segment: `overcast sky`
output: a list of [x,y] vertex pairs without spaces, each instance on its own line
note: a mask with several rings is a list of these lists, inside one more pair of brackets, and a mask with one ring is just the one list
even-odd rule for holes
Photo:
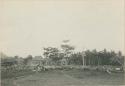
[[22,56],[24,57],[30,54],[34,56],[35,55],[41,55],[42,53],[42,48],[45,47],[50,46],[59,47],[63,40],[69,39],[71,44],[75,46],[78,50],[82,50],[83,48],[90,49],[94,49],[101,50],[105,48],[109,50],[113,50],[117,51],[119,50],[124,51],[124,24],[123,20],[124,15],[123,12],[124,8],[123,3],[124,0],[71,0],[58,0],[60,1],[54,0],[46,0],[41,0],[36,1],[26,0],[14,0],[16,1],[12,0],[11,1],[7,0],[2,0],[4,1],[0,4],[2,7],[0,15],[0,51],[4,52],[5,54],[13,56],[16,55]]

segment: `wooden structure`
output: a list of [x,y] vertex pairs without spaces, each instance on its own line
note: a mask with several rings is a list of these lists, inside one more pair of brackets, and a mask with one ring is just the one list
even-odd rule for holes
[[85,56],[85,52],[83,50],[82,55],[82,56],[83,68],[86,66]]

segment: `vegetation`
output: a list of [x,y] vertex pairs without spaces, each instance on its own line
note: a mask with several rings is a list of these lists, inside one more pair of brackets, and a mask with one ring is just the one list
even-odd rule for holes
[[[97,51],[96,49],[89,51],[91,50],[88,50],[80,52],[74,52],[75,48],[75,47],[69,44],[69,40],[64,40],[63,43],[60,48],[53,47],[49,47],[43,48],[44,52],[43,54],[45,58],[41,58],[43,62],[44,63],[39,62],[35,69],[45,68],[44,67],[45,65],[43,64],[49,64],[47,63],[52,62],[55,64],[50,66],[61,66],[57,68],[62,69],[61,67],[63,66],[63,68],[68,67],[68,65],[70,65],[70,69],[74,67],[72,66],[89,66],[93,67],[108,66],[119,66],[123,71],[124,61],[124,56],[123,56],[121,51],[120,50],[117,54],[115,51],[108,51],[105,49],[101,51]],[[31,62],[34,57],[32,55],[28,55],[26,58],[18,57],[20,56],[9,57],[6,55],[2,53],[1,54],[1,59],[2,73],[11,72],[14,74],[14,71],[20,71],[28,69],[30,69]],[[67,63],[62,65],[63,62],[65,62]],[[39,66],[42,64],[42,65],[40,68]],[[48,68],[50,67],[45,67]]]
[[[70,44],[66,43],[70,41],[63,41],[65,42],[61,45],[61,49],[51,47],[45,48],[44,49],[44,56],[47,58],[49,58],[53,60],[51,61],[58,62],[62,59],[66,59],[66,61],[67,61],[69,65],[82,65],[89,66],[87,65],[94,66],[98,66],[102,65],[100,66],[106,65],[119,66],[123,66],[124,64],[124,57],[121,52],[120,50],[117,54],[115,51],[108,51],[105,49],[101,51],[98,51],[95,49],[91,51],[89,50],[84,51],[84,54],[82,50],[82,52],[73,52],[74,48],[75,50],[74,46],[68,45]],[[83,65],[83,60],[84,60],[84,64]],[[84,59],[83,58],[84,55]]]
[[[70,83],[71,81],[71,84],[81,86],[88,84],[92,85],[103,84],[109,85],[111,84],[115,85],[120,84],[124,84],[123,82],[124,74],[123,70],[124,62],[124,57],[121,51],[117,52],[113,51],[108,51],[105,49],[101,51],[97,51],[96,49],[92,50],[88,50],[79,52],[75,52],[75,47],[69,44],[69,40],[64,40],[62,46],[61,44],[60,48],[53,47],[49,47],[43,48],[44,52],[43,53],[44,57],[43,59],[40,55],[40,58],[33,61],[36,57],[31,56],[33,55],[28,55],[27,57],[23,58],[18,56],[10,57],[4,54],[5,53],[0,53],[1,59],[1,76],[2,80],[1,82],[2,86],[15,86],[16,80],[18,80],[20,84],[21,81],[22,86],[34,86],[39,83],[40,84],[50,86],[52,85],[50,83],[51,82],[54,83],[57,81],[58,84],[64,86]],[[109,69],[116,69],[116,68],[120,68],[120,69],[119,73],[115,73],[116,71],[111,71],[111,70],[109,71]],[[33,68],[32,70],[32,62],[35,62],[35,69]],[[20,76],[24,76],[24,78],[25,80],[20,79]],[[51,62],[55,64],[50,64]],[[33,75],[31,76],[26,76],[28,75]],[[110,74],[110,72],[110,71],[113,73]],[[63,83],[62,80],[65,80]],[[44,83],[46,81],[48,81],[48,82]],[[44,81],[39,81],[41,80],[43,80]],[[57,77],[56,78],[56,79],[53,78]],[[47,71],[50,70],[52,71]],[[32,84],[35,83],[37,84]],[[42,72],[41,70],[42,68]]]

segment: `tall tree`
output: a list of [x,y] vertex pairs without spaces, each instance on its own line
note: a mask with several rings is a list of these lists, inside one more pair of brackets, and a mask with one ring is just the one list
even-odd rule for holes
[[69,60],[70,65],[71,64],[78,65],[83,65],[82,58],[82,53],[79,52],[77,53],[72,54]]
[[59,50],[58,48],[50,47],[46,47],[48,48],[44,48],[44,54],[43,55],[47,58],[51,59],[52,61],[56,63],[61,59],[62,59],[62,55]]
[[[69,40],[67,40],[65,41],[64,39],[63,44],[61,45],[62,52],[64,54],[64,57],[67,61],[69,61],[69,57],[70,57],[73,51],[75,49],[74,46],[71,46],[70,44],[68,44],[69,43]],[[69,62],[68,63],[69,63]]]

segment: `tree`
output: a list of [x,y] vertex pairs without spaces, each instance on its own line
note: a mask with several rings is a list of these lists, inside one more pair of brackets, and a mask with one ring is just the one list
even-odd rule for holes
[[97,55],[98,55],[98,53],[96,49],[95,49],[93,50],[92,51],[92,61],[93,65],[96,65],[94,66],[98,65],[99,61],[98,63],[99,59]]
[[31,61],[33,57],[31,56],[33,55],[29,55],[25,58],[24,59],[24,64],[26,64],[27,65],[29,61]]
[[124,56],[122,56],[122,52],[120,50],[118,53],[112,52],[111,55],[112,53],[112,58],[110,60],[111,65],[119,65],[124,66]]
[[62,55],[59,50],[58,48],[50,47],[46,47],[48,48],[44,48],[44,54],[43,54],[46,58],[50,58],[53,62],[57,63],[61,58],[62,60]]
[[16,55],[16,56],[13,57],[16,59],[18,59],[20,57]]
[[69,62],[69,57],[70,57],[74,49],[75,49],[74,46],[72,46],[68,44],[69,42],[69,40],[64,40],[62,45],[61,46],[62,52],[64,55],[63,59],[64,57],[67,61],[69,64],[68,60]]
[[78,65],[82,65],[83,64],[82,59],[82,53],[79,52],[77,53],[72,54],[69,60],[70,65],[71,64]]
[[119,58],[122,57],[122,52],[120,51],[119,50],[118,55]]

